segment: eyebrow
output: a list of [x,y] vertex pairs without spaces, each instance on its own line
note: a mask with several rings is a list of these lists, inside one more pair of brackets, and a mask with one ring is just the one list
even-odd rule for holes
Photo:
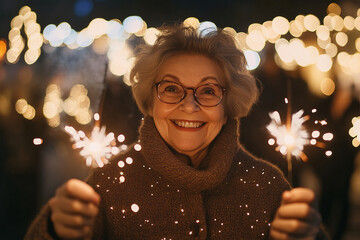
[[[218,83],[220,84],[220,80],[215,77],[211,76],[207,76],[209,77],[205,77],[200,80],[200,83],[202,83],[208,80],[214,80]],[[173,78],[176,81],[182,84],[179,79],[179,78],[171,74],[166,74],[161,78],[163,79],[167,77]]]

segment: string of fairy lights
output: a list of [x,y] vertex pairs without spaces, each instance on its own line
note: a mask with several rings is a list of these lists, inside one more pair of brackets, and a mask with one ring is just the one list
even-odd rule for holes
[[[353,86],[356,95],[360,95],[360,83],[359,79],[360,71],[360,20],[360,7],[357,11],[356,16],[341,16],[341,7],[335,3],[331,3],[327,9],[327,15],[321,20],[313,14],[299,15],[290,21],[284,17],[278,16],[271,20],[249,25],[247,32],[238,32],[230,27],[223,28],[234,36],[238,43],[239,48],[243,50],[248,63],[247,67],[250,71],[258,68],[261,62],[261,52],[268,46],[274,47],[275,52],[274,57],[277,65],[287,71],[298,70],[312,72],[304,75],[305,80],[309,81],[309,87],[317,94],[321,96],[331,96],[337,87],[346,88]],[[37,22],[37,15],[29,6],[25,6],[20,9],[19,14],[12,19],[11,26],[8,36],[8,43],[5,39],[0,40],[0,61],[4,60],[10,64],[16,64],[22,57],[27,65],[35,64],[44,50],[45,46],[53,48],[64,47],[74,50],[89,47],[96,53],[107,56],[109,72],[116,76],[123,76],[123,81],[130,86],[128,75],[133,63],[133,47],[128,40],[134,37],[142,39],[146,44],[153,44],[156,40],[159,33],[155,28],[151,27],[139,16],[129,16],[122,21],[118,19],[106,20],[102,18],[96,18],[91,21],[86,28],[79,31],[74,30],[69,23],[63,22],[57,25],[51,23],[43,28]],[[55,84],[50,84],[47,88],[43,108],[43,114],[52,128],[60,125],[60,113],[64,112],[73,117],[81,124],[87,124],[91,122],[93,114],[90,109],[90,100],[85,86],[80,84],[74,85],[68,98],[63,99],[59,87]],[[17,112],[30,120],[34,118],[36,114],[35,108],[28,104],[25,98],[17,100],[15,108]],[[184,24],[199,29],[199,32],[210,31],[216,28],[216,24],[209,21],[200,22],[197,18],[191,17],[184,20]],[[360,116],[354,117],[353,126],[349,131],[354,147],[360,146]]]

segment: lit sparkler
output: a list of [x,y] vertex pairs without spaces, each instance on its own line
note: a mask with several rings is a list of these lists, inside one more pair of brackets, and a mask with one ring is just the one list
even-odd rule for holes
[[[292,164],[291,160],[292,156],[305,162],[309,159],[303,151],[305,145],[311,145],[316,146],[321,148],[325,148],[325,143],[321,141],[331,141],[333,138],[333,134],[328,132],[322,135],[322,140],[320,138],[321,134],[319,130],[315,130],[310,133],[305,129],[304,123],[310,119],[310,116],[308,115],[303,116],[305,110],[300,110],[292,115],[292,116],[288,114],[287,120],[285,124],[282,124],[280,114],[276,111],[269,114],[271,121],[267,128],[272,135],[275,139],[272,138],[268,141],[270,145],[274,145],[276,142],[277,146],[275,149],[285,156],[286,155],[288,166],[288,178],[290,183],[292,184]],[[323,126],[328,124],[325,120],[315,120],[314,124]],[[328,150],[324,153],[328,157],[332,156],[332,151]],[[312,112],[315,113],[317,109],[313,109]],[[287,98],[285,101],[288,104]]]
[[[74,149],[81,149],[80,154],[82,156],[86,159],[86,166],[102,167],[109,162],[109,160],[112,156],[117,154],[125,148],[122,145],[120,148],[116,146],[116,140],[113,132],[107,134],[105,133],[106,129],[104,126],[100,128],[97,120],[95,126],[93,129],[90,137],[87,137],[83,131],[78,131],[73,128],[74,127],[68,126],[65,127],[65,131],[72,136],[72,141],[75,142],[73,146]],[[95,114],[94,118],[98,120],[100,115]],[[123,135],[117,139],[124,140]]]
[[296,158],[303,157],[303,153],[304,145],[309,144],[309,136],[308,132],[304,129],[303,123],[308,120],[308,116],[303,116],[304,111],[301,110],[296,113],[292,115],[291,123],[287,124],[282,124],[281,122],[280,115],[277,111],[270,113],[271,123],[267,127],[271,134],[276,138],[276,142],[278,146],[277,149],[279,151],[284,155],[289,154],[295,156]]

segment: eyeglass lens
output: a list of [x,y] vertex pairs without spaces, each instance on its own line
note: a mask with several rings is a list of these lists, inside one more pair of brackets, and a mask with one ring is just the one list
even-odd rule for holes
[[194,88],[186,88],[175,82],[169,81],[160,81],[157,85],[158,96],[160,100],[166,103],[172,104],[180,102],[185,97],[186,93],[186,89],[193,90],[194,97],[199,104],[205,106],[214,106],[218,104],[222,99],[223,91],[221,87],[217,84],[205,84],[193,89]]

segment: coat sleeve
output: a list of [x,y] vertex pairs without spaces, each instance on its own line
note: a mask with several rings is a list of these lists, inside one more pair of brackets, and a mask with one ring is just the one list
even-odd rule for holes
[[24,240],[55,240],[59,239],[56,235],[53,227],[52,222],[50,219],[51,214],[51,210],[49,204],[46,204],[41,210],[29,227],[24,238]]

